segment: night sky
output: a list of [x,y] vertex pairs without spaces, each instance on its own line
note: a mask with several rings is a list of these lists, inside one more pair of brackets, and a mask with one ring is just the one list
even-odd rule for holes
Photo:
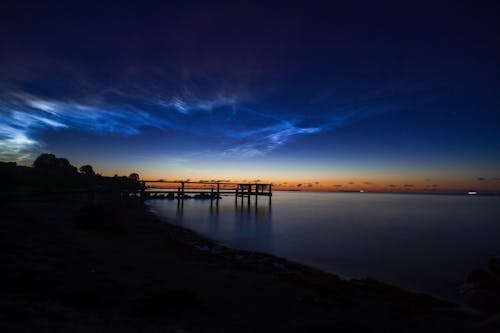
[[86,1],[72,1],[65,5],[52,2],[1,1],[0,8],[0,160],[30,165],[39,153],[50,152],[69,159],[76,167],[89,163],[102,175],[125,174],[136,171],[145,179],[248,180],[270,181],[282,187],[317,190],[436,191],[500,191],[500,7],[497,1],[443,2],[423,6],[420,1],[409,4],[368,1],[323,5],[312,2],[238,2],[187,1],[118,3],[114,6]]

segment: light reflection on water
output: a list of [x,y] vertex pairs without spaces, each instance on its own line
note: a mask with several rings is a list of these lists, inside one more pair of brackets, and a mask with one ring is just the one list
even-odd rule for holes
[[356,277],[369,276],[415,290],[426,291],[443,297],[457,299],[457,288],[468,270],[484,267],[489,257],[500,253],[500,197],[390,194],[275,192],[271,207],[262,197],[257,205],[238,202],[235,207],[234,197],[226,196],[216,204],[210,205],[210,201],[189,199],[179,206],[176,200],[149,199],[148,204],[155,213],[172,223],[186,227],[208,237],[237,248],[266,252],[314,266],[343,276]]

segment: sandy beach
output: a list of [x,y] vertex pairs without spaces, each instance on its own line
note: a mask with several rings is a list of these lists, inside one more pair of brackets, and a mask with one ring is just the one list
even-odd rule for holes
[[231,249],[204,238],[190,231],[167,224],[154,216],[140,200],[112,200],[103,198],[89,206],[83,198],[28,197],[1,201],[1,265],[0,331],[5,332],[109,332],[312,332],[316,331],[359,332],[477,332],[485,330],[480,324],[484,318],[453,304],[426,295],[409,292],[372,280],[344,280],[334,275],[265,254]]

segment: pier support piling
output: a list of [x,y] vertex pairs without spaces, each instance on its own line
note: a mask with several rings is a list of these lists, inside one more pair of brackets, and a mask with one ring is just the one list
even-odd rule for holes
[[218,182],[217,187],[217,193],[216,204],[218,207],[219,202],[220,190],[220,185]]
[[249,183],[248,188],[248,205],[250,205],[251,197],[251,189],[252,187]]
[[269,184],[269,205],[271,205],[272,201],[272,184]]

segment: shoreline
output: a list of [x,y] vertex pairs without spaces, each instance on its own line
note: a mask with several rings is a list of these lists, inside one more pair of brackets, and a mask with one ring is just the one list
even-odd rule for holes
[[[268,206],[266,202],[253,206],[233,205],[231,198],[225,199],[217,206],[201,201],[190,199],[181,206],[174,200],[152,198],[145,201],[152,211],[167,222],[187,228],[213,240],[234,248],[267,253],[284,258],[340,276],[345,279],[358,279],[371,278],[412,292],[429,294],[442,300],[463,304],[463,296],[460,291],[468,272],[480,265],[484,257],[482,249],[495,247],[496,243],[490,240],[482,230],[494,227],[494,223],[483,215],[475,215],[477,223],[472,222],[472,218],[462,220],[459,214],[439,215],[439,209],[453,209],[455,203],[467,205],[469,198],[444,199],[430,206],[437,199],[395,197],[391,198],[337,198],[334,194],[322,196],[311,193],[313,199],[306,198],[307,194],[298,194],[276,197],[278,205]],[[459,232],[475,224],[476,228],[469,237],[472,241],[466,242]],[[427,229],[438,230],[440,235],[449,235],[450,241],[445,242]],[[356,208],[366,204],[365,209],[375,211],[371,215],[359,213]],[[394,202],[409,206],[413,210],[404,213]],[[318,211],[313,211],[311,221],[305,224],[300,223],[308,220],[310,207],[318,207]],[[485,239],[484,243],[477,242],[474,247],[472,239]],[[487,208],[497,202],[486,199]],[[471,208],[481,206],[472,199]],[[328,206],[331,199],[333,208]]]
[[265,252],[241,249],[232,246],[223,242],[212,239],[186,227],[179,226],[169,221],[169,218],[160,216],[151,210],[150,206],[146,205],[148,214],[154,219],[161,223],[165,223],[166,225],[177,233],[176,240],[201,252],[211,255],[220,255],[226,259],[234,261],[234,264],[271,265],[276,269],[280,270],[285,274],[297,274],[304,273],[310,275],[324,275],[330,279],[343,282],[363,285],[372,284],[401,291],[433,298],[440,302],[459,307],[464,305],[451,299],[447,299],[431,293],[398,286],[394,284],[385,282],[368,276],[363,278],[351,277],[346,276],[304,263]]
[[[148,213],[152,215],[154,219],[166,224],[171,228],[179,229],[183,233],[187,233],[196,238],[196,242],[188,244],[200,251],[215,255],[219,255],[222,249],[239,257],[239,260],[245,260],[245,256],[248,255],[247,261],[254,261],[253,264],[258,265],[264,263],[272,263],[284,271],[289,271],[287,266],[294,267],[289,273],[294,274],[293,269],[303,272],[309,272],[313,274],[323,274],[332,278],[336,281],[340,281],[362,287],[366,287],[370,285],[431,298],[436,301],[464,312],[476,317],[483,317],[483,319],[493,319],[490,315],[467,303],[466,297],[471,298],[460,293],[460,288],[464,288],[467,283],[464,279],[463,285],[457,285],[457,294],[453,297],[447,297],[425,290],[419,290],[389,282],[368,275],[359,277],[352,277],[344,275],[306,263],[283,257],[270,253],[259,251],[241,249],[201,234],[200,233],[185,226],[180,226],[171,221],[169,217],[163,217],[154,212],[149,205],[146,205]],[[494,325],[498,325],[496,320]]]
[[478,331],[482,317],[467,312],[455,304],[421,293],[416,293],[370,279],[343,279],[336,275],[305,265],[264,253],[234,249],[181,227],[169,224],[149,210],[147,206],[137,200],[102,202],[87,207],[82,200],[31,200],[2,203],[3,255],[7,274],[2,277],[1,324],[2,331],[33,329],[44,331],[61,331],[74,330],[75,326],[81,331],[153,331],[166,328],[171,331],[202,332],[304,331],[334,329],[351,332],[407,331],[412,332],[453,330],[457,332]]

